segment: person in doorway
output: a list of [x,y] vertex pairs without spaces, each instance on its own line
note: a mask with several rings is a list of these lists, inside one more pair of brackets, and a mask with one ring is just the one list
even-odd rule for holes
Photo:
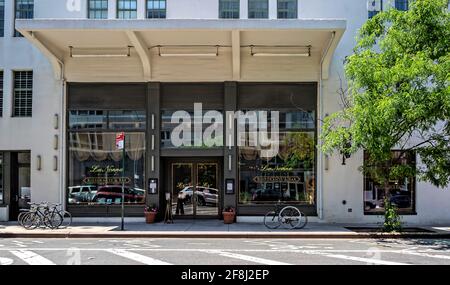
[[185,194],[184,193],[180,191],[177,196],[177,200],[176,215],[180,215],[178,214],[184,215],[184,204],[185,198],[183,194]]

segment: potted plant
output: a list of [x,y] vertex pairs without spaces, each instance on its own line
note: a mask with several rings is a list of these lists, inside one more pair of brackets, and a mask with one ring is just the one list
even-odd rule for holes
[[235,218],[235,216],[236,212],[234,208],[230,206],[229,206],[225,208],[222,213],[223,214],[224,224],[232,224],[234,222]]
[[144,208],[144,212],[147,225],[148,224],[154,223],[155,219],[156,216],[158,212],[158,208],[154,205],[150,206],[152,207],[147,206]]

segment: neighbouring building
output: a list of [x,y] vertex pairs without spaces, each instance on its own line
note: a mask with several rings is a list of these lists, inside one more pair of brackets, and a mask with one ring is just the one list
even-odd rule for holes
[[[237,209],[238,221],[257,221],[280,200],[297,206],[310,216],[312,221],[355,223],[379,222],[383,211],[383,190],[357,169],[365,160],[362,152],[347,159],[344,166],[340,155],[324,156],[318,148],[322,118],[340,109],[339,93],[345,57],[352,53],[358,29],[381,9],[408,10],[408,1],[323,0],[0,0],[0,220],[15,220],[20,208],[26,207],[29,200],[59,202],[76,217],[105,218],[120,215],[122,183],[125,187],[126,216],[142,218],[145,205],[156,205],[163,216],[168,192],[175,218],[221,218],[222,209],[231,205]],[[392,198],[402,211],[404,221],[412,223],[450,223],[450,189],[442,190],[414,179],[392,182]],[[278,152],[273,156],[264,156],[264,148],[252,144],[252,132],[241,138],[237,120],[228,115],[239,111],[248,114],[254,111],[279,111]],[[209,144],[206,136],[199,136],[194,131],[207,131],[212,124],[223,132],[217,137],[225,143],[221,146]],[[181,125],[193,131],[183,137],[193,145],[176,146],[172,136]],[[123,132],[125,136],[125,151],[116,148],[116,135]],[[407,154],[400,160],[404,163],[421,163],[413,154]],[[180,113],[192,120],[188,123],[179,118]],[[240,137],[245,144],[237,146]]]

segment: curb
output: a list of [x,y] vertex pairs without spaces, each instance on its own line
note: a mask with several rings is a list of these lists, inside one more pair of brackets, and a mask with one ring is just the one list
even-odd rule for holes
[[272,238],[289,239],[450,239],[450,233],[244,233],[222,232],[173,232],[148,232],[144,233],[134,232],[125,232],[121,233],[117,232],[111,233],[0,233],[0,238],[71,238],[75,239],[84,238],[199,238],[203,238],[246,239]]

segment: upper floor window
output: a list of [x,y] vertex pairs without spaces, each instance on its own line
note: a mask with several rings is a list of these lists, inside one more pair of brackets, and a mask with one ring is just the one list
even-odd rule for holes
[[117,7],[117,18],[120,19],[136,19],[137,17],[137,0],[118,0]]
[[[34,16],[34,0],[16,0],[15,3],[15,19],[32,19]],[[13,36],[17,37],[21,37],[22,36],[16,29]]]
[[219,18],[226,19],[239,19],[240,17],[240,0],[219,0]]
[[0,0],[0,37],[3,37],[4,35],[4,27],[5,9],[5,2],[4,0]]
[[367,2],[368,16],[369,19],[373,17],[381,11],[382,11],[383,6],[382,5],[382,0],[370,0]]
[[398,10],[402,11],[406,11],[408,10],[408,6],[409,6],[408,0],[395,0],[395,8]]
[[3,71],[0,71],[0,117],[2,117],[3,113],[3,80],[4,75]]
[[108,17],[108,0],[89,0],[88,3],[88,17],[91,19],[107,19]]
[[163,19],[166,18],[166,0],[147,0],[147,18]]
[[269,5],[268,0],[249,0],[248,3],[248,18],[251,19],[264,19],[268,18],[269,10]]
[[278,18],[281,19],[293,19],[297,18],[297,13],[298,1],[296,0],[278,0],[277,6],[277,10]]
[[32,117],[32,104],[33,82],[33,71],[14,71],[14,80],[13,103],[13,117]]

